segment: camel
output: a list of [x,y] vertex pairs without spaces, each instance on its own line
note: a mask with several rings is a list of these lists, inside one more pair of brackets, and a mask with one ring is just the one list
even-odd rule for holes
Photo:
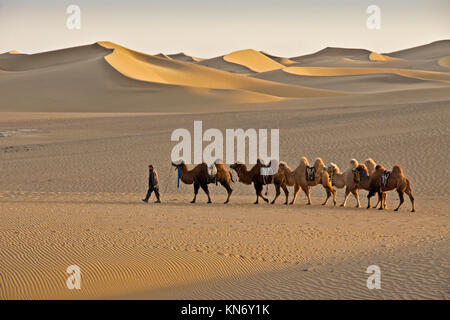
[[[370,179],[369,191],[368,198],[368,209],[370,206],[370,199],[376,192],[381,199],[381,204],[379,210],[382,210],[386,207],[382,204],[385,204],[386,195],[385,191],[396,190],[399,196],[400,201],[398,206],[393,211],[398,211],[400,207],[404,202],[404,192],[409,196],[412,206],[411,212],[415,212],[415,207],[414,198],[412,194],[411,185],[410,180],[404,176],[402,168],[398,165],[394,165],[391,172],[387,172],[382,165],[377,165],[373,174]],[[385,183],[382,183],[384,179]]]
[[[336,206],[336,190],[332,187],[327,170],[324,170],[325,164],[321,158],[317,158],[315,161],[314,167],[310,167],[307,158],[302,156],[299,166],[293,171],[284,163],[280,163],[280,167],[286,176],[287,182],[294,182],[294,196],[290,204],[294,204],[298,195],[298,193],[302,188],[308,199],[307,205],[311,205],[311,201],[309,187],[321,184],[325,189],[327,193],[327,200],[330,195],[333,194],[333,201]],[[325,201],[322,205],[326,205]]]
[[[287,184],[287,180],[285,175],[283,171],[279,168],[277,172],[278,173],[273,174],[272,183],[273,183],[275,188],[276,194],[274,198],[270,203],[273,204],[275,203],[277,198],[279,197],[281,193],[280,189],[284,189],[283,190],[285,194],[285,199],[286,199],[284,204],[287,205],[288,203],[289,192],[287,188],[287,186],[292,186],[294,185],[293,181],[291,184]],[[270,169],[271,165],[271,162],[269,162],[269,164],[264,166]],[[267,196],[267,191],[266,194]]]
[[263,186],[266,184],[271,184],[273,176],[265,176],[261,175],[261,168],[265,165],[258,159],[257,163],[252,167],[250,171],[248,171],[246,165],[238,162],[235,163],[230,166],[233,170],[235,170],[239,178],[239,181],[250,186],[253,182],[257,198],[254,204],[259,204],[259,196],[267,203],[269,202],[267,198],[262,195]]
[[[355,207],[360,207],[359,194],[358,190],[363,189],[369,191],[370,187],[370,180],[371,174],[373,174],[377,165],[373,159],[369,158],[365,160],[364,164],[360,164],[354,159],[351,160],[351,171],[352,175],[350,180],[350,172],[346,180],[346,188],[344,201],[341,206],[345,206],[346,203],[351,192],[357,200],[357,206]],[[381,197],[378,197],[378,201],[374,207],[375,209],[381,202]],[[333,179],[339,179],[339,175],[336,175]],[[386,201],[384,201],[382,206],[386,207]]]
[[[354,179],[354,170],[359,164],[357,160],[353,159],[350,162],[350,167],[343,172],[341,172],[339,168],[336,164],[332,163],[326,168],[327,173],[328,172],[332,186],[336,188],[341,189],[345,187],[345,197],[343,202],[340,206],[345,207],[348,198],[351,192],[353,194],[357,202],[356,208],[361,207],[359,197],[357,185]],[[324,204],[326,204],[331,194],[327,193],[327,197]]]
[[224,164],[221,160],[217,159],[214,163],[217,171],[215,178],[216,186],[218,181],[227,191],[228,196],[224,204],[228,203],[233,190],[230,185],[230,182],[234,182],[233,178],[231,174],[226,168]]
[[194,197],[191,203],[195,203],[199,188],[201,187],[206,194],[208,198],[208,202],[206,203],[211,203],[211,199],[209,193],[208,187],[208,183],[214,182],[211,178],[208,173],[208,166],[204,163],[199,164],[192,169],[193,170],[188,170],[187,166],[183,160],[180,160],[176,162],[172,162],[172,166],[173,166],[177,169],[181,167],[181,181],[186,184],[194,184]]

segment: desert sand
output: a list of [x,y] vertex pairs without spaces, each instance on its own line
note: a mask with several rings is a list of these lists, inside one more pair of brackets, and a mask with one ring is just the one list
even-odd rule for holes
[[[189,55],[148,55],[108,42],[32,55],[7,53],[0,55],[0,293],[0,299],[171,299],[449,299],[449,190],[447,185],[450,100],[448,58],[450,54],[450,41],[439,42],[398,52],[377,54],[365,49],[328,48],[307,56],[283,58],[255,51],[213,58],[215,66],[207,66],[201,58],[189,59]],[[293,206],[284,206],[282,193],[276,204],[254,204],[254,188],[235,181],[230,205],[223,205],[227,193],[221,186],[210,185],[213,204],[206,204],[206,196],[200,191],[196,204],[191,204],[193,186],[176,187],[176,173],[170,165],[171,133],[177,128],[193,129],[193,120],[203,120],[203,128],[280,128],[280,158],[295,168],[303,155],[312,162],[318,155],[328,164],[333,161],[344,171],[353,157],[361,161],[369,157],[389,168],[399,163],[412,184],[417,212],[412,214],[408,198],[399,212],[393,212],[399,198],[395,192],[388,193],[388,210],[355,208],[355,201],[351,196],[346,208],[320,205],[326,195],[321,186],[311,188],[313,205],[308,207],[303,192]],[[144,204],[139,200],[145,195],[147,184],[147,165],[151,162],[158,168],[163,204]],[[66,267],[76,264],[82,269],[81,290],[68,290]],[[382,290],[368,290],[366,267],[377,264],[381,269]],[[337,189],[338,203],[343,201],[343,189]],[[361,190],[360,198],[364,208],[367,193]],[[248,54],[263,56],[263,60],[248,58]],[[274,197],[274,188],[269,186],[269,198]]]

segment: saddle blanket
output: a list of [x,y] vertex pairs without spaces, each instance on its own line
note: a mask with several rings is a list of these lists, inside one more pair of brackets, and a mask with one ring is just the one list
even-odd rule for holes
[[385,188],[387,184],[389,177],[391,173],[390,171],[384,171],[382,175],[381,176],[381,184],[382,188]]
[[306,180],[309,181],[314,181],[315,179],[316,168],[315,167],[311,167],[309,166],[307,167],[306,168]]

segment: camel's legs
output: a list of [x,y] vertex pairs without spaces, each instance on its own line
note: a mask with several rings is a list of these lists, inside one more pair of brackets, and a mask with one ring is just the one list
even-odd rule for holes
[[402,191],[398,189],[397,190],[399,197],[399,201],[400,199],[398,207],[394,209],[394,211],[398,211],[400,207],[404,202],[404,195],[403,191]]
[[343,207],[345,207],[347,201],[350,194],[350,190],[347,186],[345,190],[345,195],[343,203],[340,205]]
[[358,189],[356,189],[352,191],[352,195],[353,194],[355,198],[357,203],[356,207],[359,208],[361,207],[360,202],[359,196],[359,192]]
[[259,189],[259,196],[267,203],[269,203],[269,200],[265,197],[262,195],[262,191],[264,187],[264,185],[261,185]]
[[264,201],[268,203],[270,201],[262,195],[262,193],[263,185],[257,184],[259,185],[255,185],[255,189],[257,197],[256,202],[253,204],[258,204],[259,197],[261,197]]
[[282,185],[282,188],[285,194],[286,199],[284,204],[287,205],[288,203],[289,192],[287,187],[286,185]]
[[311,201],[310,193],[309,188],[307,185],[304,189],[303,187],[303,190],[306,195],[308,200],[307,205],[311,205],[312,204]]
[[327,196],[325,200],[322,204],[322,205],[326,205],[327,202],[331,195],[331,192],[327,189],[325,189],[325,190],[327,194]]
[[378,196],[381,200],[380,207],[378,210],[383,210],[385,207],[384,202],[385,204],[385,200],[386,194],[384,192],[378,191]]
[[199,189],[200,186],[199,183],[195,182],[194,185],[194,197],[192,201],[191,202],[191,203],[195,203],[196,201],[196,199]]
[[412,205],[412,209],[411,212],[415,212],[415,204],[414,197],[413,197],[411,189],[408,186],[406,190],[405,191],[405,192],[409,197]]
[[212,202],[210,196],[208,188],[208,185],[206,184],[202,184],[200,185],[202,189],[206,194],[208,198],[208,202],[206,203],[210,203]]
[[294,204],[298,195],[298,191],[299,192],[301,188],[300,187],[297,183],[295,183],[294,188],[294,195],[292,201],[290,203],[291,205]]
[[280,186],[279,184],[275,184],[275,186],[276,194],[274,198],[271,202],[271,204],[274,204],[276,200],[279,196],[281,192],[280,191]]
[[221,182],[222,186],[224,186],[227,191],[228,196],[227,197],[226,201],[223,203],[226,204],[229,202],[233,189],[226,183]]
[[331,188],[330,192],[331,191],[333,195],[333,205],[336,206],[337,202],[336,195],[336,191],[331,185],[330,189]]
[[371,204],[370,203],[371,197],[375,195],[375,192],[372,190],[370,190],[367,196],[368,201],[367,208],[367,209],[371,208]]

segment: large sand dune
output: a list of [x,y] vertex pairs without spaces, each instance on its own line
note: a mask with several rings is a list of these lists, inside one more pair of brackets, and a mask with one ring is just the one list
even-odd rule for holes
[[186,54],[166,55],[150,55],[137,52],[110,42],[100,42],[96,44],[29,55],[7,53],[0,55],[0,81],[3,91],[0,97],[0,111],[52,111],[133,112],[154,111],[161,112],[210,111],[213,104],[219,112],[223,107],[234,111],[238,105],[244,108],[263,103],[267,107],[274,107],[273,103],[283,100],[296,100],[305,98],[324,99],[335,96],[338,101],[346,101],[345,96],[353,92],[360,94],[354,99],[364,105],[371,98],[364,94],[373,92],[384,94],[388,100],[392,91],[434,89],[448,85],[450,78],[447,65],[448,55],[448,41],[443,41],[390,54],[380,54],[363,49],[326,48],[314,54],[288,59],[249,49],[238,51],[219,57],[204,60],[193,58]]

